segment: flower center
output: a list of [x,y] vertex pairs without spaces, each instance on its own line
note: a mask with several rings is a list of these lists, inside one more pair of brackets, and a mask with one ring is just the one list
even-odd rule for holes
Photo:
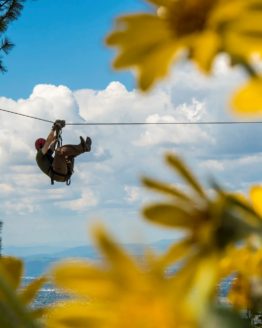
[[210,12],[218,0],[175,0],[172,4],[168,11],[167,18],[170,24],[171,28],[177,37],[185,36],[191,34],[200,32],[205,29],[207,20]]

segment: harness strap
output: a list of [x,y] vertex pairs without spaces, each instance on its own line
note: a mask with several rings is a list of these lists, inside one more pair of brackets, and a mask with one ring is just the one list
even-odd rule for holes
[[51,185],[53,185],[55,180],[54,181],[54,177],[55,175],[60,176],[65,178],[66,185],[69,186],[71,183],[71,177],[73,173],[72,168],[71,170],[71,165],[68,165],[68,173],[66,174],[62,174],[58,172],[54,171],[53,167],[51,166],[49,170],[49,175],[51,179]]
[[[55,175],[60,176],[65,178],[66,185],[68,185],[68,187],[71,183],[71,177],[73,173],[73,170],[74,162],[72,159],[72,162],[68,161],[67,163],[67,167],[68,173],[66,174],[62,174],[53,170],[53,167],[51,166],[49,171],[49,175],[51,179],[51,183],[53,186],[55,179],[54,181],[54,177]],[[54,150],[62,146],[62,129],[65,125],[65,121],[63,120],[58,120],[54,123],[53,128],[56,133],[56,140],[54,146]],[[60,124],[55,124],[58,123]]]
[[54,147],[54,150],[62,146],[62,129],[58,127],[57,126],[55,130],[56,132],[56,139]]

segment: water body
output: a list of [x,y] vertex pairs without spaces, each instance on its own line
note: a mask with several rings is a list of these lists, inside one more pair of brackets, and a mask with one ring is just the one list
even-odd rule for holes
[[[51,305],[56,302],[68,299],[68,296],[62,293],[58,290],[51,284],[47,283],[41,289],[38,294],[34,302],[33,303],[33,307],[40,307],[44,306]],[[221,282],[219,286],[219,297],[224,300],[229,290],[233,278],[229,277]],[[23,280],[23,284],[26,285],[30,283],[36,277],[25,277]]]
[[[51,305],[56,302],[64,300],[68,298],[68,296],[62,293],[58,290],[51,284],[47,282],[40,290],[37,295],[37,296],[32,305],[34,308],[41,307],[49,305]],[[23,281],[23,285],[25,286],[31,282],[36,278],[34,277],[24,277]]]

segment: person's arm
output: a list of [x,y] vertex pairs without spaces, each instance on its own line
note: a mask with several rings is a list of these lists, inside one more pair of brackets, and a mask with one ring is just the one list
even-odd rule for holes
[[48,136],[44,145],[42,149],[41,149],[43,154],[45,155],[47,152],[50,146],[56,139],[56,134],[54,130],[51,130],[51,131]]

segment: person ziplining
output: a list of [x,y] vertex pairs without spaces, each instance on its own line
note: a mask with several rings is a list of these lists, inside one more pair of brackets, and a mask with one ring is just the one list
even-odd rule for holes
[[[65,182],[69,185],[70,183],[70,179],[73,173],[74,162],[74,158],[85,152],[91,152],[92,139],[88,136],[85,141],[81,136],[79,145],[67,145],[63,146],[59,143],[59,139],[61,136],[61,131],[65,124],[65,120],[58,120],[54,123],[50,120],[21,113],[12,111],[7,109],[0,108],[0,112],[17,115],[27,118],[54,124],[53,125],[52,129],[47,138],[48,139],[39,138],[35,141],[35,145],[37,152],[36,157],[36,161],[39,167],[45,174],[51,178],[52,185],[54,181]],[[223,125],[256,124],[262,124],[262,121],[192,121],[152,122],[145,122],[75,122],[67,123],[67,125],[76,126],[127,126],[160,125],[174,125],[172,126],[181,125],[185,126],[198,125]]]
[[37,151],[36,156],[36,161],[38,166],[43,173],[50,177],[52,185],[54,181],[61,182],[66,182],[67,185],[69,185],[71,181],[71,177],[73,173],[74,165],[74,159],[81,154],[87,152],[91,152],[91,147],[92,141],[90,137],[87,137],[85,141],[81,135],[80,138],[80,144],[76,145],[61,145],[61,132],[63,127],[65,127],[65,120],[56,120],[52,127],[50,132],[46,139],[42,138],[38,138],[35,142],[35,147]]

